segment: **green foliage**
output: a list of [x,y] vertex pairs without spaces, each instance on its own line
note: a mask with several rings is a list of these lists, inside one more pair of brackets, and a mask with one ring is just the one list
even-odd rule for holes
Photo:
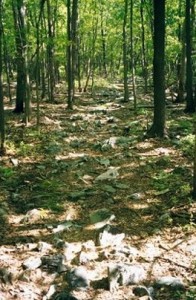
[[181,139],[179,144],[180,146],[180,148],[185,156],[193,157],[193,153],[194,139],[195,138],[193,134],[190,134],[186,136]]
[[18,149],[18,154],[22,156],[30,156],[35,149],[34,150],[34,145],[25,143],[26,142],[21,141]]
[[0,167],[0,178],[4,180],[6,180],[12,177],[15,173],[14,169],[10,167]]

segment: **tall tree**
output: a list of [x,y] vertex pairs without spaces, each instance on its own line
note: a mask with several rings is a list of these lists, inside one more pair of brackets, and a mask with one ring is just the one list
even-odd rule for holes
[[24,105],[26,101],[26,64],[25,59],[27,54],[26,43],[26,35],[25,22],[24,20],[26,12],[26,8],[23,0],[12,0],[12,5],[14,18],[15,30],[16,53],[17,69],[17,81],[16,100],[16,104],[14,112],[19,113],[23,112],[24,110]]
[[4,110],[3,97],[2,80],[2,62],[3,58],[2,47],[3,31],[2,18],[2,0],[0,0],[0,155],[3,155],[5,151],[5,145],[4,147],[5,139],[5,127]]
[[163,137],[165,134],[165,124],[166,120],[165,103],[165,79],[164,68],[165,62],[164,64],[165,54],[165,0],[154,0],[154,47],[153,68],[153,72],[154,94],[154,112],[153,123],[147,134],[149,136],[156,137],[154,136]]
[[47,73],[48,81],[48,98],[50,102],[54,102],[54,89],[55,85],[54,66],[54,42],[55,32],[56,12],[58,4],[58,0],[55,1],[54,6],[54,8],[51,4],[51,0],[46,0],[47,8],[47,24],[48,38],[47,49],[48,75]]
[[75,91],[75,80],[76,68],[77,40],[77,29],[78,9],[78,0],[67,0],[67,73],[68,93],[68,108],[71,109],[73,108],[73,103]]
[[[185,35],[185,22],[184,20],[182,25],[179,21],[178,28],[178,39],[181,46],[180,52],[178,56],[177,74],[178,80],[178,89],[177,93],[176,103],[180,103],[184,101],[185,84],[185,80],[186,60],[186,54]],[[184,16],[184,8],[185,10],[184,3],[180,0],[179,1],[178,6],[178,10],[179,18],[183,18],[181,17]]]
[[186,13],[185,17],[186,35],[186,58],[187,62],[186,71],[186,105],[185,112],[190,113],[195,112],[196,108],[195,99],[194,101],[193,92],[193,79],[192,60],[192,21],[194,10],[194,2],[190,0],[186,0]]
[[134,53],[134,47],[133,30],[133,0],[131,0],[130,3],[130,52],[131,70],[131,74],[133,90],[134,108],[135,112],[137,109],[137,103],[136,88],[135,71]]
[[123,70],[124,88],[124,102],[127,102],[129,99],[128,79],[128,67],[127,50],[127,28],[126,30],[127,24],[128,6],[128,0],[124,0],[124,11],[123,28],[123,66],[124,70]]
[[148,77],[147,68],[146,51],[145,40],[145,33],[144,16],[144,0],[141,0],[140,6],[141,24],[141,32],[142,50],[142,67],[144,82],[145,85],[144,88],[145,93],[147,93],[148,82],[147,81]]

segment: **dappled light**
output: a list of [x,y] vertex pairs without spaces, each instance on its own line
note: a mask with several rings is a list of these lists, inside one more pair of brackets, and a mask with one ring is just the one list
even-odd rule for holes
[[0,224],[0,300],[195,300],[196,242],[195,230],[196,222],[196,69],[196,27],[195,0],[165,0],[141,1],[125,0],[85,0],[40,0],[0,0]]

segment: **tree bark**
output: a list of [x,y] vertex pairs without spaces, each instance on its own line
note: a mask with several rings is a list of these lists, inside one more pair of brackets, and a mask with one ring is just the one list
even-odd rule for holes
[[72,70],[72,49],[71,42],[72,44],[71,26],[71,1],[69,0],[67,0],[67,75],[68,93],[68,109],[73,109],[72,88],[73,73]]
[[164,68],[165,62],[164,64],[165,54],[165,0],[154,0],[154,47],[153,68],[153,72],[154,94],[154,114],[152,127],[148,130],[147,136],[158,137],[164,137],[165,133],[165,118],[166,120],[165,113],[165,81]]
[[2,62],[3,58],[2,47],[3,31],[2,18],[2,0],[0,0],[0,155],[4,155],[5,153],[5,126],[4,109],[3,97],[2,80]]
[[131,0],[130,5],[130,49],[131,71],[132,84],[133,90],[134,105],[134,109],[135,113],[137,109],[137,103],[136,88],[135,73],[135,69],[134,52],[134,48],[133,31],[133,0]]
[[186,73],[186,105],[185,112],[187,113],[191,113],[195,112],[196,108],[196,107],[193,95],[193,80],[192,61],[191,53],[192,51],[192,29],[191,22],[193,10],[192,12],[191,7],[191,0],[186,0],[186,14],[185,18],[186,28],[186,58],[187,62]]
[[51,4],[50,0],[47,0],[47,15],[48,31],[48,35],[47,52],[48,70],[48,94],[49,102],[54,102],[54,87],[55,83],[54,72],[54,34],[52,17]]
[[26,66],[25,62],[26,50],[26,34],[25,25],[24,21],[26,8],[24,4],[23,0],[18,0],[16,1],[12,0],[12,5],[14,18],[15,28],[15,36],[16,44],[17,58],[16,56],[17,64],[17,80],[16,101],[16,105],[14,111],[16,113],[22,113],[24,110],[24,105],[26,101]]
[[126,29],[127,23],[128,5],[128,0],[124,0],[124,12],[123,29],[123,66],[124,70],[123,71],[124,89],[124,102],[128,102],[129,100],[128,80],[128,68],[127,51],[127,38]]
[[68,109],[73,109],[73,104],[75,92],[75,81],[76,71],[77,51],[77,30],[78,10],[78,0],[68,0],[67,3],[67,73],[68,93]]
[[144,17],[144,0],[141,0],[140,9],[141,20],[142,40],[142,67],[143,71],[144,85],[144,89],[145,93],[147,93],[148,85],[148,81],[147,64],[146,55],[145,38],[145,34]]

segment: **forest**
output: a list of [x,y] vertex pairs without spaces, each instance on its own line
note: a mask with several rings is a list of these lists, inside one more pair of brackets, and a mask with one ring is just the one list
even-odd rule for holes
[[0,224],[0,300],[180,300],[194,300],[196,296],[196,238],[195,234],[196,212],[196,27],[195,0],[88,0],[84,1],[74,0],[0,0]]

